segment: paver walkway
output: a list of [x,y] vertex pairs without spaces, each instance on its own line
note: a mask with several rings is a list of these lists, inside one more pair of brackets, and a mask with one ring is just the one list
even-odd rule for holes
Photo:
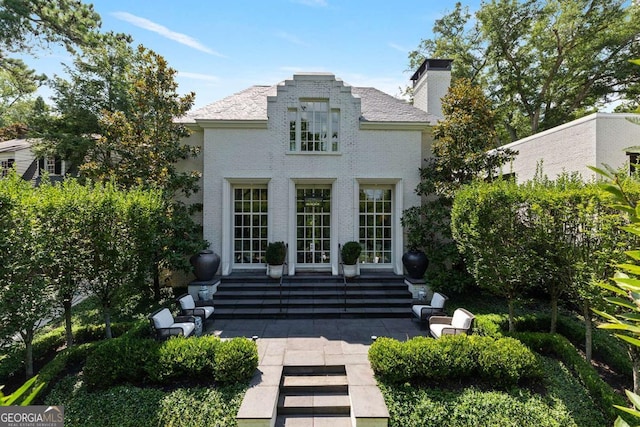
[[300,426],[310,427],[328,425],[334,427],[357,425],[356,419],[368,419],[367,425],[377,425],[374,420],[384,418],[388,413],[378,389],[367,356],[372,337],[391,337],[403,341],[413,337],[427,334],[418,323],[408,318],[385,318],[381,319],[276,319],[254,320],[228,319],[216,320],[208,325],[207,332],[224,338],[241,337],[256,337],[259,355],[258,373],[252,382],[238,416],[252,421],[245,425],[261,425],[256,420],[274,413],[284,366],[328,366],[345,365],[352,404],[352,420],[344,421],[311,416],[285,419],[278,419],[277,425],[289,427]]

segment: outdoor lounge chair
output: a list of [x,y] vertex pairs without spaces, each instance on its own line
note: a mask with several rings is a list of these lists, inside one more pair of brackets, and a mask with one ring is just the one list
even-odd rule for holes
[[204,326],[205,321],[210,318],[213,319],[214,308],[211,301],[195,301],[192,295],[185,293],[177,298],[176,300],[180,308],[182,315],[197,316],[202,319],[202,323]]
[[149,316],[151,326],[155,333],[156,339],[161,340],[167,339],[173,336],[183,336],[187,337],[193,335],[196,328],[194,316],[178,316],[174,317],[168,308],[163,308],[156,311]]
[[429,320],[429,326],[431,335],[435,338],[438,338],[444,335],[469,334],[471,332],[475,316],[465,309],[459,308],[454,311],[453,317],[437,316],[432,316]]
[[448,298],[444,295],[440,293],[435,292],[432,297],[429,305],[416,304],[412,305],[412,312],[415,317],[422,322],[426,322],[432,315],[439,314],[444,314],[444,307],[445,303]]

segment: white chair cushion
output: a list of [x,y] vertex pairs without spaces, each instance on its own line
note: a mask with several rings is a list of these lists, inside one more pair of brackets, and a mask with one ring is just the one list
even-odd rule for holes
[[442,330],[446,327],[451,327],[450,325],[446,324],[437,323],[435,324],[430,325],[430,330],[432,334],[435,338],[439,338],[442,334]]
[[443,308],[445,303],[445,299],[442,295],[438,293],[434,293],[432,298],[430,304],[433,308]]
[[471,318],[467,314],[460,310],[455,310],[451,323],[451,326],[458,329],[469,329],[471,321]]
[[413,313],[418,317],[422,316],[421,315],[422,308],[426,308],[431,309],[432,307],[428,305],[413,305],[412,308]]
[[205,318],[209,318],[214,312],[214,307],[210,306],[202,306],[198,308],[200,308],[204,310],[205,312]]
[[195,329],[195,324],[191,322],[179,322],[171,324],[172,329],[173,328],[178,327],[182,328],[185,337],[190,335],[189,334]]
[[190,294],[189,294],[179,299],[182,310],[192,309],[195,308],[195,302],[193,298]]
[[158,329],[163,328],[168,328],[174,323],[174,319],[169,309],[165,308],[153,316],[154,327]]

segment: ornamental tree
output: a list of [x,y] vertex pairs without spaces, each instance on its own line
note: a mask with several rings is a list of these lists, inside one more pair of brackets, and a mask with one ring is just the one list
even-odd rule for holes
[[407,209],[403,213],[402,222],[408,232],[408,244],[411,249],[423,249],[431,264],[426,274],[429,281],[436,288],[460,291],[469,280],[455,244],[451,238],[450,211],[456,191],[462,186],[477,178],[490,178],[498,174],[501,166],[512,158],[515,153],[510,150],[493,150],[498,144],[494,127],[494,115],[491,104],[479,88],[466,79],[460,79],[452,85],[442,101],[443,119],[434,128],[433,157],[426,159],[424,165],[420,170],[421,181],[415,191],[424,198],[421,206]]
[[474,15],[458,1],[454,10],[434,23],[433,38],[423,40],[415,51],[410,54],[410,68],[415,69],[428,57],[453,58],[453,78],[464,77],[471,78],[482,87],[495,106],[500,135],[515,140],[564,123],[579,117],[624,94],[631,87],[640,83],[640,76],[626,60],[640,56],[640,47],[636,41],[640,28],[640,4],[623,0],[490,0],[482,3]]

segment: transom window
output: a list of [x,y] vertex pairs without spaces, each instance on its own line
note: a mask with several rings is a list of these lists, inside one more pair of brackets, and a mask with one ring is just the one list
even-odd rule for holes
[[366,263],[391,263],[392,245],[392,193],[391,188],[376,186],[374,187],[364,187],[360,189],[359,204],[359,240],[363,247],[360,260]]
[[337,152],[339,148],[340,118],[340,111],[337,109],[330,109],[328,101],[301,101],[298,108],[292,108],[288,110],[290,151],[311,152]]
[[266,186],[244,186],[234,188],[234,260],[236,264],[262,264],[267,244],[268,204],[267,190]]

